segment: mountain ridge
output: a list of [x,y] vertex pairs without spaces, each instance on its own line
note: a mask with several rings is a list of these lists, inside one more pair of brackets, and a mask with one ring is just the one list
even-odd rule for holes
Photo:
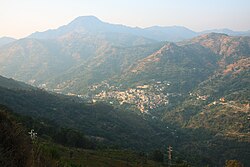
[[[161,29],[161,31],[155,30],[156,27],[142,28],[135,27],[131,27],[120,24],[113,24],[104,22],[98,19],[97,17],[93,16],[79,16],[68,24],[52,30],[48,30],[44,32],[37,32],[32,34],[28,36],[28,38],[49,39],[56,38],[66,34],[66,33],[74,31],[80,33],[84,34],[89,33],[108,33],[112,32],[114,33],[129,34],[137,36],[140,36],[153,39],[153,40],[164,41],[169,39],[170,40],[179,40],[186,39],[189,37],[193,37],[193,32],[187,28],[175,26],[165,27],[157,27]],[[182,31],[186,32],[185,33],[189,32],[189,34],[192,34],[185,37],[181,35],[179,33]],[[178,36],[181,36],[176,38],[177,34],[179,34]],[[168,37],[168,36],[173,36],[169,38]]]
[[8,44],[13,42],[17,40],[17,39],[10,37],[1,37],[0,40],[0,47],[1,47]]
[[136,27],[132,27],[120,24],[115,24],[104,22],[94,16],[79,16],[69,23],[56,29],[53,29],[42,32],[35,32],[28,36],[28,38],[51,39],[56,38],[65,34],[71,31],[73,31],[84,34],[89,33],[103,33],[112,32],[125,34],[129,34],[139,36],[137,35],[144,37],[159,41],[166,41],[175,42],[183,40],[192,38],[199,35],[213,32],[218,33],[226,33],[229,35],[236,36],[243,35],[248,36],[250,35],[250,31],[234,31],[226,28],[224,29],[218,29],[208,30],[197,32],[191,30],[183,26],[153,26],[144,28]]

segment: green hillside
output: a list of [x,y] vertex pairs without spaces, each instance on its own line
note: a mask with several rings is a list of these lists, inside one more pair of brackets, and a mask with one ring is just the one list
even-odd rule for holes
[[[103,149],[86,149],[74,147],[68,147],[62,145],[51,142],[48,138],[48,135],[46,140],[42,134],[42,132],[37,134],[38,138],[31,139],[28,135],[28,130],[27,121],[31,121],[17,115],[13,116],[10,110],[4,106],[0,106],[0,133],[1,131],[0,140],[0,165],[12,167],[17,166],[24,167],[31,166],[35,167],[44,166],[57,166],[61,167],[66,166],[72,167],[79,166],[91,166],[95,167],[102,166],[139,166],[162,166],[164,165],[149,158],[144,154],[137,153],[133,151],[125,150]],[[43,128],[43,133],[49,134],[49,128],[46,129],[40,125],[35,128]],[[71,133],[70,141],[75,141]],[[26,125],[25,127],[21,126],[20,123]],[[33,123],[38,123],[37,121],[33,120]],[[53,127],[54,130],[57,127]],[[186,164],[181,166],[187,166]]]
[[[150,165],[152,159],[162,162],[161,156],[166,152],[168,144],[174,148],[173,156],[176,163],[182,163],[186,161],[192,166],[203,166],[208,165],[213,166],[217,165],[222,166],[226,160],[232,159],[236,159],[247,165],[249,156],[249,144],[243,137],[240,141],[233,138],[226,138],[202,127],[196,127],[190,122],[189,128],[181,128],[173,124],[153,118],[147,114],[139,115],[133,112],[126,112],[101,103],[93,104],[85,104],[79,98],[48,93],[42,90],[23,90],[9,89],[1,87],[0,92],[1,96],[0,103],[6,105],[19,115],[18,120],[29,130],[32,128],[36,130],[41,138],[42,145],[48,150],[54,152],[53,149],[59,149],[58,154],[62,156],[63,162],[67,163],[70,162],[78,164],[92,163],[92,161],[88,161],[80,158],[83,154],[90,154],[99,159],[102,154],[109,156],[100,161],[94,159],[93,165],[104,164],[110,164],[106,160],[112,157],[117,164],[127,164],[127,160],[121,158],[123,154],[127,154],[129,163],[136,165],[145,161],[145,155],[149,156],[148,162]],[[101,152],[95,151],[79,151],[72,149],[74,156],[77,151],[75,162],[63,157],[69,153],[67,146],[92,149],[96,150],[101,149]],[[140,151],[143,157],[133,158],[137,156]],[[124,149],[133,151],[128,153]],[[56,145],[61,143],[63,147]],[[53,156],[58,157],[57,152]],[[154,158],[154,153],[158,155]],[[242,134],[246,132],[241,130]]]

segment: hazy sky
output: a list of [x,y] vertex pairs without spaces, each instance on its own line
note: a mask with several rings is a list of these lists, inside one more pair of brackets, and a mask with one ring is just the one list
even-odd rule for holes
[[156,25],[166,26],[177,25],[181,25],[196,31],[218,28],[229,28],[235,30],[250,30],[250,0],[0,0],[0,36],[9,36],[17,38],[22,38],[36,31],[44,31],[48,29],[53,29],[68,23],[78,16],[93,15],[104,21],[112,23],[117,23],[132,26],[146,27]]

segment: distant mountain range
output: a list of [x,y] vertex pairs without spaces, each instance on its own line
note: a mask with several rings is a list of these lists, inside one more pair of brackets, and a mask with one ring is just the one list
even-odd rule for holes
[[37,32],[30,35],[29,38],[45,39],[56,38],[64,35],[70,32],[85,33],[114,33],[129,34],[151,39],[159,41],[169,41],[174,42],[192,38],[199,35],[213,32],[218,33],[224,33],[230,35],[241,35],[250,36],[250,30],[243,32],[233,31],[229,29],[218,29],[210,30],[199,32],[195,32],[185,27],[179,26],[168,26],[164,27],[158,26],[154,26],[146,28],[130,27],[118,24],[112,24],[104,22],[100,20],[94,16],[80,16],[71,22],[67,25],[59,27],[58,29],[50,30],[43,32]]
[[[56,29],[52,29],[42,32],[36,32],[31,34],[26,38],[47,39],[54,39],[65,35],[72,32],[82,34],[98,34],[96,33],[108,34],[113,33],[118,34],[138,36],[145,38],[151,39],[157,41],[164,41],[175,42],[183,40],[192,38],[202,34],[205,34],[213,32],[216,33],[222,33],[233,36],[250,36],[250,31],[235,31],[228,29],[219,29],[207,30],[200,32],[196,32],[182,26],[154,26],[146,28],[132,27],[127,26],[119,24],[113,24],[104,22],[100,20],[94,16],[80,16],[68,24],[60,27]],[[7,37],[2,37],[4,38],[0,38],[0,46],[7,44],[11,42],[15,41],[15,39]]]
[[67,25],[57,28],[59,29],[44,31],[46,32],[38,32],[31,34],[28,38],[46,39],[57,38],[66,34],[70,32],[75,32],[83,34],[92,33],[90,34],[104,33],[102,34],[111,33],[122,34],[139,36],[159,41],[176,41],[190,38],[196,36],[195,32],[192,31],[184,27],[173,26],[171,27],[160,27],[156,26],[143,29],[138,27],[134,28],[122,25],[106,23],[93,16],[82,16],[84,17],[79,17],[74,20]]

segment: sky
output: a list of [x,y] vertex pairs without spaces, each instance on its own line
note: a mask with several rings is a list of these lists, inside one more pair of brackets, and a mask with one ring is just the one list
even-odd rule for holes
[[134,27],[148,27],[156,25],[163,26],[174,26],[172,25],[184,26],[195,31],[201,31],[211,29],[229,28],[230,29],[240,31],[250,30],[250,0],[0,0],[0,37],[4,36],[8,36],[16,38],[23,38],[34,32],[57,28],[68,23],[79,16],[93,15],[106,22],[126,25]]

